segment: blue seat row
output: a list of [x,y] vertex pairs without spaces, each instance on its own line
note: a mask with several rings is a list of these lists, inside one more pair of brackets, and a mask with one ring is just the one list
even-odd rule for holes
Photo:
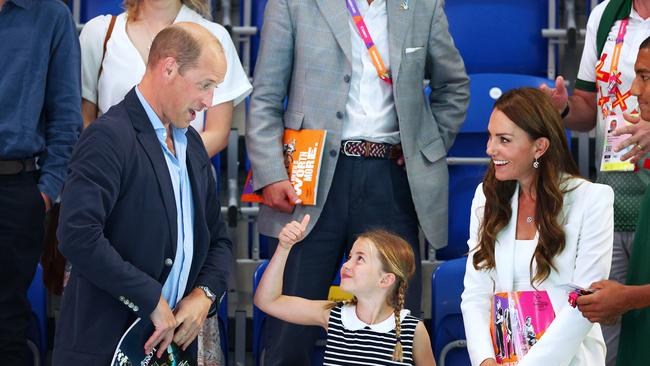
[[28,291],[28,296],[32,309],[32,313],[29,325],[27,338],[32,354],[34,365],[44,364],[45,356],[48,348],[47,339],[47,292],[42,279],[43,274],[43,270],[40,264],[38,264],[34,277]]

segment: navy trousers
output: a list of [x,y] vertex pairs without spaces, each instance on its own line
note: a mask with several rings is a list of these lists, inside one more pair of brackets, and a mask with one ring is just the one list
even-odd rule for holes
[[[284,294],[298,296],[310,299],[326,299],[329,288],[339,268],[343,257],[349,250],[359,234],[370,229],[379,228],[394,232],[412,244],[416,259],[416,271],[409,285],[405,306],[416,316],[420,316],[421,289],[421,273],[417,218],[405,171],[392,160],[350,157],[340,154],[330,190],[321,215],[314,228],[306,238],[292,249],[285,269],[283,289]],[[306,366],[311,364],[311,354],[320,329],[316,327],[307,327],[290,324],[270,317],[265,324],[264,365]],[[269,242],[269,250],[272,254],[277,246],[277,238]]]
[[27,291],[31,283],[42,250],[45,210],[44,203],[37,186],[38,172],[31,172],[12,175],[0,175],[0,280],[0,348],[3,364],[20,366],[28,364],[29,356],[26,341],[27,329],[31,315],[31,308],[27,295]]

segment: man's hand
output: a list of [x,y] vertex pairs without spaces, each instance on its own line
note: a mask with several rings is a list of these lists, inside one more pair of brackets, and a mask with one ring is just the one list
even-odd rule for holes
[[401,154],[399,158],[396,160],[396,164],[399,166],[404,168],[405,169],[406,169],[405,162],[405,158],[403,154]]
[[555,88],[551,88],[544,84],[540,85],[540,90],[542,91],[551,98],[552,103],[558,112],[562,113],[566,107],[568,102],[568,93],[565,84],[565,82],[562,76],[557,76],[555,83]]
[[42,192],[40,192],[41,194],[41,196],[44,202],[45,210],[46,213],[50,210],[52,205],[51,202],[51,201],[47,195]]
[[207,316],[212,303],[203,290],[196,287],[194,290],[179,302],[174,312],[175,318],[177,323],[177,327],[173,336],[173,341],[185,351],[198,335],[201,328]]
[[174,330],[176,326],[176,321],[165,299],[161,295],[158,304],[150,316],[155,330],[154,332],[144,345],[145,354],[149,354],[155,347],[158,350],[156,354],[159,359],[163,354],[171,343],[174,336]]
[[629,146],[634,146],[631,150],[622,156],[621,160],[625,161],[631,158],[630,162],[636,164],[650,149],[650,122],[641,120],[639,116],[635,116],[625,113],[624,118],[633,125],[630,125],[618,128],[613,132],[614,136],[618,136],[628,134],[632,135],[613,149],[617,152]]
[[278,235],[279,245],[280,246],[286,249],[290,249],[295,244],[303,239],[310,219],[310,215],[305,215],[300,223],[293,221],[285,225],[282,230]]
[[266,186],[262,189],[264,204],[275,210],[287,213],[291,213],[293,210],[295,205],[300,204],[301,202],[289,180],[285,180],[273,183]]
[[596,291],[592,294],[579,296],[577,300],[578,308],[587,319],[594,323],[613,324],[624,313],[630,309],[626,295],[627,287],[615,281],[607,280],[592,283],[590,288]]

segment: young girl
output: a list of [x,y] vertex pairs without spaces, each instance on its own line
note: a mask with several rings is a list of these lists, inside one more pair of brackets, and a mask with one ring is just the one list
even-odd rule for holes
[[309,219],[307,214],[300,223],[294,221],[286,225],[278,236],[279,243],[256,292],[254,302],[261,310],[274,317],[296,324],[321,326],[328,332],[324,365],[370,364],[375,365],[435,365],[428,333],[423,323],[403,309],[404,299],[409,279],[415,271],[414,255],[409,244],[398,236],[381,230],[373,230],[360,235],[352,247],[348,259],[341,268],[341,289],[354,295],[353,299],[346,303],[336,303],[324,300],[311,300],[282,294],[284,268],[291,248],[303,238]]

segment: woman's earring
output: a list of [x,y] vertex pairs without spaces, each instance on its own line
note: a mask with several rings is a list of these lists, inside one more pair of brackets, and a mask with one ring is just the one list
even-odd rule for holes
[[538,169],[540,164],[537,157],[536,157],[534,162],[533,163],[533,167],[536,169]]

